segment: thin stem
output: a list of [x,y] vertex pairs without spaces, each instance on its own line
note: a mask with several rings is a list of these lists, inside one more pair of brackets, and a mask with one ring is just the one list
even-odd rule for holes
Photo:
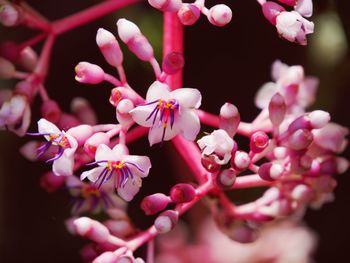
[[92,21],[104,16],[116,10],[121,8],[141,1],[142,0],[108,0],[89,8],[53,22],[52,26],[53,30],[56,34],[61,34]]
[[42,50],[38,63],[34,71],[34,72],[41,80],[45,78],[48,71],[50,58],[51,53],[55,38],[55,36],[51,34],[50,34],[47,39]]
[[266,181],[262,179],[261,178],[258,174],[251,174],[253,175],[248,175],[237,177],[236,181],[232,187],[234,189],[242,189],[247,188],[260,187],[269,186],[273,185],[273,182]]
[[162,73],[161,70],[160,66],[157,60],[154,57],[149,61],[152,67],[154,72],[157,79],[160,79]]
[[32,46],[38,43],[44,39],[47,35],[46,33],[41,33],[27,40],[20,44],[19,44],[18,48],[21,50],[27,47]]
[[104,80],[110,83],[115,86],[121,86],[121,82],[115,77],[109,74],[105,73],[104,78]]
[[121,65],[117,67],[117,70],[121,81],[121,85],[125,86],[126,83],[127,85],[127,80],[126,76],[125,71],[122,65]]
[[23,16],[24,23],[26,26],[34,28],[39,29],[45,32],[50,32],[51,30],[51,25],[49,21],[45,18],[38,12],[31,7],[26,3],[21,3],[20,5],[24,11],[24,18]]
[[92,127],[94,133],[99,132],[106,132],[110,130],[114,129],[118,127],[118,125],[114,124],[99,124],[101,125],[96,125]]
[[122,127],[121,125],[116,125],[116,127],[110,130],[106,133],[109,137],[110,138],[111,138],[121,133]]
[[45,85],[39,84],[39,87],[38,88],[40,96],[43,101],[47,101],[50,100],[49,96],[44,86]]
[[26,72],[16,71],[13,77],[19,79],[25,79],[29,77],[30,75],[30,74]]
[[148,242],[147,253],[147,263],[154,263],[154,239],[152,239]]

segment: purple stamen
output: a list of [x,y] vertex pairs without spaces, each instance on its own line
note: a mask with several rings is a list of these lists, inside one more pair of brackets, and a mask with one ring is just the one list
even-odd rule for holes
[[65,150],[61,147],[59,147],[59,150],[57,154],[52,158],[47,160],[46,163],[52,162],[58,159],[63,155],[64,151]]
[[127,165],[125,168],[127,171],[129,175],[133,180],[134,176],[131,171],[129,167]]
[[158,106],[156,106],[152,111],[148,117],[147,116],[146,121],[148,121],[157,110],[158,108]]
[[[108,170],[109,169],[105,168],[102,177],[101,175],[100,175],[97,181],[100,179],[99,186],[98,184],[98,189],[100,189],[100,188],[105,181],[106,175],[107,177]],[[101,179],[100,177],[101,176]]]
[[171,110],[170,113],[170,122],[171,130],[173,127],[175,119],[175,115],[174,110]]
[[48,151],[52,144],[50,143],[52,142],[48,142],[38,148],[37,151],[38,151],[37,158],[39,158]]
[[156,119],[157,116],[159,111],[159,110],[158,106],[156,109],[157,109],[154,117],[152,123],[152,128],[154,126]]
[[28,133],[27,131],[26,135],[33,136],[46,136],[51,134],[49,133]]
[[160,101],[159,100],[158,98],[157,100],[155,100],[151,102],[140,105],[138,106],[145,106],[153,104]]
[[101,163],[106,163],[109,161],[107,160],[99,160],[101,161],[97,161],[85,164],[85,166],[91,166]]
[[141,172],[144,173],[144,169],[143,171],[139,166],[134,163],[128,162],[124,162],[127,164],[133,165],[135,167]]

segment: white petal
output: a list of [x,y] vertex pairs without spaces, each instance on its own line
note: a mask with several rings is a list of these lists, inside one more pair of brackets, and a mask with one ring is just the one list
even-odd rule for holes
[[168,85],[164,83],[158,82],[160,81],[155,81],[149,88],[147,92],[146,99],[147,102],[151,102],[156,100],[159,99],[168,100],[170,97],[170,89]]
[[156,104],[152,104],[150,105],[142,105],[137,107],[129,112],[131,115],[134,121],[138,124],[145,127],[151,127],[153,121],[154,115],[150,118],[147,120],[146,120],[150,115],[157,105]]
[[122,159],[122,157],[129,154],[129,151],[126,145],[121,144],[117,144],[112,148],[114,149],[112,149],[114,153],[115,153],[118,160],[121,159]]
[[71,148],[64,150],[64,151],[61,157],[53,162],[53,167],[52,167],[54,175],[68,176],[73,174],[74,162],[74,150],[73,152]]
[[[96,149],[95,160],[96,162],[100,161],[111,160],[115,160],[119,159],[116,157],[118,157],[116,153],[106,145],[104,144],[102,144],[98,146],[97,151]],[[103,163],[102,165],[104,165]]]
[[288,68],[288,65],[287,65],[283,63],[279,60],[277,60],[272,64],[271,71],[271,76],[274,81],[277,81],[284,73]]
[[106,167],[97,167],[95,168],[94,168],[90,170],[86,171],[81,174],[80,179],[83,180],[86,178],[88,178],[91,182],[95,182],[97,180],[99,176],[105,168]]
[[[155,125],[154,127],[150,128],[148,136],[148,138],[150,145],[151,146],[162,141],[162,137],[163,135],[164,129],[162,125]],[[178,123],[175,117],[175,122],[173,127],[172,129],[169,125],[166,129],[164,137],[164,141],[166,141],[170,140],[178,134],[180,130],[179,131],[179,127]]]
[[82,183],[76,176],[69,176],[68,178],[67,176],[66,182],[66,186],[69,188],[79,187],[83,185],[83,181]]
[[201,101],[202,97],[200,91],[196,89],[190,88],[182,88],[172,91],[170,96],[178,101],[178,102],[182,107],[193,108],[199,108],[201,104]]
[[312,0],[298,0],[297,3],[296,7],[295,5],[295,10],[303,16],[305,17],[309,17],[312,16],[313,10],[313,4]]
[[272,97],[277,91],[278,87],[275,83],[271,82],[267,82],[269,83],[266,83],[260,88],[256,94],[255,99],[255,104],[258,108],[262,109],[267,108]]
[[15,127],[17,126],[16,123],[13,127],[9,127],[10,130],[14,132],[19,136],[24,136],[26,133],[30,125],[31,117],[31,110],[29,105],[27,104],[23,114],[20,127]]
[[184,111],[182,108],[181,114],[178,119],[177,121],[177,125],[182,132],[182,134],[186,140],[194,141],[200,130],[200,122],[199,118],[195,112],[195,110],[185,109]]
[[43,118],[38,121],[38,129],[39,133],[46,134],[52,134],[50,133],[56,134],[60,134],[61,132],[58,128],[57,126]]
[[[145,156],[127,155],[128,156],[124,156],[123,161],[125,162],[132,163],[130,164],[132,165],[128,164],[128,168],[130,168],[134,176],[145,177],[149,174],[149,171],[151,167],[151,163],[149,157]],[[137,168],[139,168],[143,171],[141,171]],[[137,167],[133,166],[136,165]]]
[[132,200],[134,196],[138,193],[140,188],[142,184],[142,181],[140,177],[135,177],[133,181],[130,177],[124,187],[118,187],[118,189],[117,191],[119,196],[128,202]]

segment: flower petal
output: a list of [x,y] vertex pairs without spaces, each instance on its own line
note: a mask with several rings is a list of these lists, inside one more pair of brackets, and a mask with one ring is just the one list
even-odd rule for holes
[[258,108],[262,109],[267,108],[272,97],[277,91],[278,90],[278,86],[275,83],[271,82],[267,82],[269,83],[265,83],[258,91],[255,96],[255,104]]
[[149,171],[151,167],[151,163],[149,157],[145,156],[127,155],[128,156],[124,156],[123,161],[129,163],[128,166],[134,176],[145,177],[149,174]]
[[178,103],[182,106],[180,107],[193,108],[199,108],[201,104],[201,101],[202,97],[200,91],[196,89],[190,88],[183,88],[172,91],[170,96],[178,101]]
[[296,7],[295,5],[295,10],[300,14],[305,17],[311,17],[313,12],[313,4],[312,0],[298,0],[297,3]]
[[[162,141],[162,140],[164,129],[162,125],[156,125],[149,129],[148,139],[151,146]],[[178,121],[175,120],[174,126],[172,128],[169,126],[166,128],[164,137],[164,141],[166,141],[170,140],[178,134],[180,130],[179,129],[179,125]]]
[[[38,121],[38,129],[39,133],[46,134],[52,134],[50,133],[57,134],[61,134],[61,132],[58,128],[57,126],[43,118]],[[49,136],[44,137],[47,138],[47,137]]]
[[138,193],[140,188],[142,184],[142,181],[140,177],[135,176],[133,181],[131,178],[129,178],[124,187],[118,187],[118,189],[117,191],[119,196],[123,199],[128,202],[132,200],[134,196]]
[[195,112],[195,110],[187,109],[182,109],[181,114],[178,119],[177,124],[183,135],[185,139],[192,141],[194,141],[200,130],[200,122],[199,118]]
[[155,81],[149,88],[147,92],[146,99],[147,102],[151,102],[159,99],[168,100],[170,97],[170,90],[169,86],[165,83],[159,82],[160,81]]
[[83,179],[88,178],[91,182],[95,182],[98,178],[99,176],[105,168],[103,167],[96,167],[92,169],[87,171],[83,172],[80,177],[80,180],[85,180]]
[[[104,144],[100,144],[102,145],[99,145],[96,151],[95,158],[95,160],[96,162],[110,160],[118,160],[118,157],[116,153],[106,145]],[[102,165],[106,165],[104,164],[99,164]]]
[[52,167],[54,175],[69,176],[73,174],[74,162],[74,151],[70,148],[69,148],[65,150],[64,151],[62,155],[62,156],[53,162],[53,167]]
[[9,126],[9,130],[13,131],[15,133],[19,136],[21,136],[21,137],[25,135],[30,125],[31,117],[31,110],[29,105],[27,104],[23,114],[22,119],[18,121],[18,122],[11,126]]
[[153,122],[154,115],[147,120],[147,119],[150,115],[157,105],[156,104],[153,104],[149,105],[142,105],[138,106],[129,112],[131,115],[134,121],[138,124],[145,127],[151,127]]
[[274,81],[277,81],[285,72],[288,68],[288,65],[285,64],[279,60],[275,60],[273,64],[272,63],[271,72],[271,76]]

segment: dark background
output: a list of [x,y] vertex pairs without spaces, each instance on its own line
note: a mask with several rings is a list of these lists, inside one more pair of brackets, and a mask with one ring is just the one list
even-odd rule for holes
[[[307,74],[318,76],[321,82],[315,107],[329,111],[333,120],[345,126],[350,127],[349,109],[350,59],[348,47],[350,34],[349,1],[334,1],[322,0],[314,1],[315,13],[312,19],[316,25],[316,32],[312,37],[308,47],[302,47],[280,39],[275,30],[263,17],[259,6],[254,0],[226,1],[233,11],[233,19],[229,26],[222,28],[213,27],[203,16],[195,26],[186,28],[185,37],[185,55],[186,63],[184,77],[184,86],[201,89],[203,97],[202,108],[215,114],[226,100],[233,103],[239,108],[243,121],[251,121],[258,112],[253,103],[254,94],[263,83],[270,80],[270,66],[275,59],[279,59],[288,64],[300,64],[304,66]],[[0,141],[0,262],[79,262],[78,251],[84,242],[79,237],[73,237],[66,232],[63,222],[69,215],[68,195],[64,191],[49,195],[39,187],[38,181],[42,173],[50,168],[43,163],[30,163],[20,156],[17,149],[28,140],[1,131]],[[57,99],[65,110],[69,111],[69,103],[74,96],[85,96],[95,107],[101,123],[115,121],[113,108],[107,103],[110,89],[110,85],[89,86],[80,84],[74,81],[74,66],[80,61],[86,60],[101,65],[111,73],[114,73],[103,60],[95,43],[96,30],[102,26],[116,34],[115,22],[118,18],[124,17],[136,22],[154,46],[159,59],[161,52],[161,13],[145,5],[140,4],[133,7],[129,7],[60,36],[54,47],[50,73],[46,82],[46,86],[52,98]],[[317,211],[308,211],[305,218],[306,223],[318,234],[320,240],[315,256],[315,261],[319,263],[338,262],[349,262],[348,247],[350,240],[350,232],[349,228],[350,216],[348,205],[350,180],[348,173],[338,177],[338,186],[335,192],[336,200]],[[139,211],[138,203],[143,196],[158,191],[167,192],[173,182],[168,172],[176,169],[176,163],[165,157],[165,153],[174,154],[169,144],[159,150],[156,146],[149,150],[146,139],[131,146],[140,155],[149,154],[154,164],[152,175],[144,181],[144,186],[131,207],[132,218],[143,228],[152,222]],[[57,19],[91,5],[98,1],[63,1],[34,0],[28,2],[51,19]],[[125,66],[129,81],[134,88],[144,95],[153,78],[150,67],[146,64],[137,60],[126,51]],[[25,30],[11,30],[0,28],[0,40],[8,39],[23,40],[32,35]],[[37,101],[34,112],[33,123],[39,118]],[[14,83],[0,82],[0,88],[11,87]],[[208,6],[214,5],[215,1],[209,1]],[[344,154],[349,157],[349,149]]]

